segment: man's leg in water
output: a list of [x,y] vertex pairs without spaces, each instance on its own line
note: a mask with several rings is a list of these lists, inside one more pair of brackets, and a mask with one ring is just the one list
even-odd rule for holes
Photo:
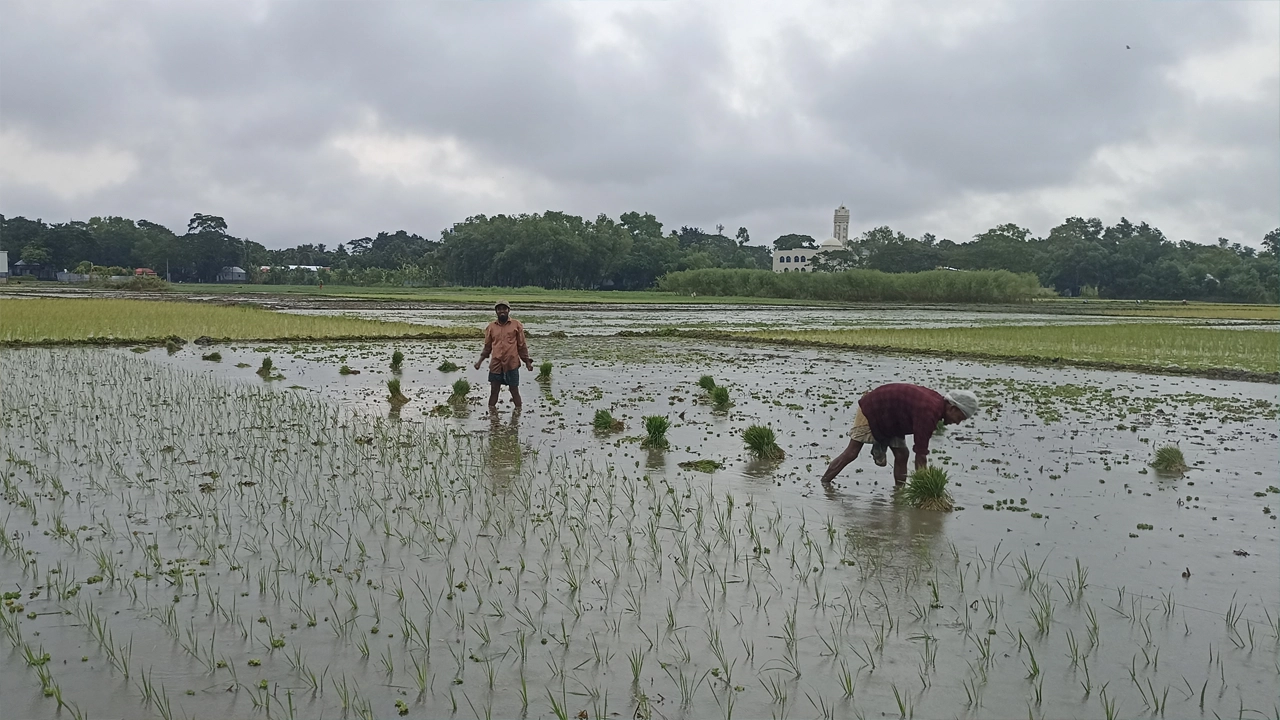
[[894,474],[895,484],[900,485],[905,484],[907,477],[907,471],[910,452],[907,448],[892,447],[894,458]]
[[489,407],[496,407],[498,403],[500,390],[503,385],[499,382],[491,382],[491,391],[488,403]]
[[518,385],[511,385],[510,390],[512,401],[516,409],[522,408],[522,400]]
[[843,452],[834,458],[821,478],[822,483],[826,484],[831,482],[850,462],[857,458],[864,443],[856,440],[850,440],[849,444]]

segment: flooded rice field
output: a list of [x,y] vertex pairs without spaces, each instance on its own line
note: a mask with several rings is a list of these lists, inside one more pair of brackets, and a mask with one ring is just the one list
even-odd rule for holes
[[[521,308],[517,315],[531,334],[544,335],[559,331],[573,335],[613,335],[623,331],[642,332],[671,327],[693,330],[815,329],[976,327],[1038,325],[1109,325],[1119,323],[1211,324],[1220,327],[1276,330],[1280,325],[1250,321],[1215,320],[1211,321],[1176,318],[1115,317],[992,310],[978,306],[965,308],[897,305],[878,307],[820,307],[720,305],[614,306],[533,306]],[[492,319],[488,308],[469,309],[425,304],[362,304],[354,310],[349,303],[299,302],[291,298],[284,312],[308,315],[337,315],[429,325],[480,326]]]
[[[1277,714],[1280,632],[1276,386],[1133,374],[647,339],[588,338],[532,341],[533,358],[554,363],[549,382],[523,373],[524,409],[488,411],[477,343],[211,346],[178,350],[25,349],[0,351],[4,475],[0,692],[9,717],[779,717],[1271,717]],[[830,457],[843,449],[859,395],[894,381],[976,389],[984,407],[978,417],[933,439],[931,459],[949,472],[956,513],[927,512],[896,505],[890,472],[862,456],[825,492],[817,480]],[[752,423],[772,426],[787,457],[769,462],[749,459],[740,435]],[[1148,468],[1156,446],[1178,443],[1193,469],[1177,477]],[[642,416],[669,418],[667,450],[642,448]],[[717,410],[697,383],[704,373],[729,390],[730,405]],[[386,400],[386,380],[398,377],[410,401],[396,410]],[[605,408],[625,427],[601,434],[590,423]],[[721,464],[709,474],[680,465],[698,459]],[[388,369],[393,348],[406,356],[400,374]],[[450,388],[461,377],[473,387],[460,398]]]

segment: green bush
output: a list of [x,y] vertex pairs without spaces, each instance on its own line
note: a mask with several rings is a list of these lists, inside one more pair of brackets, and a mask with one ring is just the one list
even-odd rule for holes
[[770,427],[759,425],[751,425],[743,431],[743,439],[750,454],[759,459],[774,460],[783,458],[785,454],[782,448],[777,444],[775,433]]
[[901,497],[904,502],[914,507],[928,510],[949,511],[953,509],[952,500],[946,489],[948,481],[947,473],[941,468],[929,466],[914,471],[902,491]]
[[1004,270],[956,271],[936,270],[914,273],[886,273],[874,270],[850,270],[832,273],[777,273],[766,270],[726,269],[699,269],[666,274],[658,282],[658,290],[690,295],[766,297],[834,301],[886,301],[960,303],[1027,303],[1041,290],[1037,278],[1031,273],[1016,274]]

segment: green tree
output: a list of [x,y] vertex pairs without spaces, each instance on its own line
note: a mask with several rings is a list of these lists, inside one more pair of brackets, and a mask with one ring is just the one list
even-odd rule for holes
[[774,249],[783,251],[804,248],[816,248],[816,242],[814,238],[808,235],[796,234],[786,234],[779,237],[773,241],[773,245]]

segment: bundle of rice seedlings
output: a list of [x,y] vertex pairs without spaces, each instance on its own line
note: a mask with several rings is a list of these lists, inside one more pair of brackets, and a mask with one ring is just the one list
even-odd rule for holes
[[267,356],[263,358],[260,368],[255,372],[265,378],[269,377],[273,371],[273,362],[270,356]]
[[1189,468],[1179,447],[1173,445],[1166,445],[1157,449],[1151,465],[1157,472],[1172,474],[1184,474]]
[[402,392],[400,379],[394,378],[387,381],[388,394],[388,401],[394,406],[398,406],[408,402],[409,400]]
[[743,431],[743,438],[749,452],[758,459],[771,460],[782,459],[785,455],[783,449],[777,444],[775,433],[770,427],[759,425],[751,425]]
[[347,375],[360,374],[360,370],[354,370],[344,363],[339,370],[339,375]]
[[390,368],[394,371],[401,371],[404,358],[403,353],[398,349],[393,352],[391,359]]
[[470,383],[464,378],[454,382],[452,386],[452,397],[455,399],[464,399],[469,393],[471,389]]
[[616,432],[623,429],[623,423],[613,417],[610,411],[601,409],[596,412],[592,423],[595,430],[601,432]]
[[539,373],[536,378],[537,380],[544,381],[550,379],[553,366],[552,362],[548,361],[543,361],[539,367]]
[[948,481],[947,473],[942,468],[931,466],[916,470],[912,473],[901,493],[902,500],[909,505],[922,509],[948,512],[953,509],[952,499],[946,489]]
[[202,355],[202,360],[208,361],[217,362],[221,361],[222,357],[219,351],[215,351],[208,354]]
[[699,379],[697,384],[707,392],[711,392],[715,389],[716,385],[712,376],[708,375],[702,375]]
[[715,408],[722,411],[727,409],[730,404],[730,398],[728,389],[723,386],[716,386],[711,391],[711,398]]
[[458,365],[449,360],[445,360],[436,368],[441,372],[446,372],[444,373],[454,372],[460,369]]
[[669,420],[664,416],[646,416],[643,418],[646,435],[642,442],[642,447],[653,448],[667,448],[669,444],[666,438],[666,433],[670,426]]

